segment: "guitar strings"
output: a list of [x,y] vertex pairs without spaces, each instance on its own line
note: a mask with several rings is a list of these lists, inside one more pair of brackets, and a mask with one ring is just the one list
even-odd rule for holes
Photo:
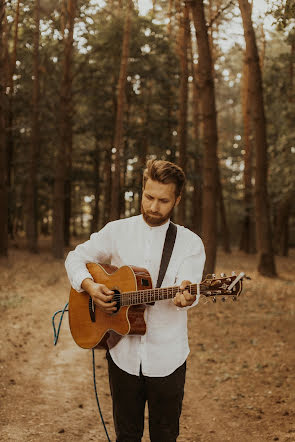
[[[126,292],[119,293],[115,293],[112,299],[121,305],[134,305],[149,302],[160,300],[165,300],[173,298],[180,289],[180,286],[171,286],[173,287],[147,289],[143,290]],[[227,295],[226,291],[220,287],[213,287],[209,284],[200,283],[202,284],[191,284],[188,286],[192,295],[197,295],[199,300],[200,296],[204,298],[209,298],[213,296],[220,295]],[[240,288],[236,291],[239,295]],[[236,285],[240,287],[240,283]]]

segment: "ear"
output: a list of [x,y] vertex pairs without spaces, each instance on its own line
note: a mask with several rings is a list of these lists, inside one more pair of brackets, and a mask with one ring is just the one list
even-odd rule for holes
[[175,207],[179,205],[177,204],[179,204],[181,199],[181,195],[180,195],[176,198]]

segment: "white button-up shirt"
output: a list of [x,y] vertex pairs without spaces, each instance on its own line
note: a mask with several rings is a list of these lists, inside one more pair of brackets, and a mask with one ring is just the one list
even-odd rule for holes
[[[82,293],[81,284],[85,278],[92,278],[86,267],[88,262],[110,263],[118,267],[125,265],[133,265],[146,268],[150,273],[154,288],[157,281],[164,243],[169,221],[162,226],[150,227],[144,220],[141,215],[111,222],[98,232],[91,235],[90,239],[84,243],[77,246],[74,251],[69,252],[65,264],[69,279],[73,288]],[[147,330],[145,335],[126,335],[110,351],[111,356],[116,365],[130,374],[139,375],[141,365],[142,373],[147,376],[156,377],[162,377],[170,374],[184,363],[189,353],[187,330],[187,307],[178,309],[171,299],[157,302],[152,306],[148,304],[145,311],[145,318]],[[205,253],[203,243],[198,236],[185,227],[177,225],[177,234],[172,255],[161,287],[169,287],[180,284],[184,279],[198,284],[201,280],[205,259]]]

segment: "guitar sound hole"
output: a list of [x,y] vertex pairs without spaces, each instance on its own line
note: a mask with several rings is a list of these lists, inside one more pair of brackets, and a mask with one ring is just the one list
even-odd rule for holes
[[121,306],[120,299],[121,301],[120,294],[119,290],[113,288],[110,290],[114,291],[113,299],[110,301],[108,302],[112,302],[116,301],[116,306],[115,304],[116,309],[117,310],[112,313],[112,314],[116,314],[119,310]]

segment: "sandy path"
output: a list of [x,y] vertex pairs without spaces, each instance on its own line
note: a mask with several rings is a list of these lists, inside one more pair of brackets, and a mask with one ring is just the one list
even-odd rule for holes
[[[238,303],[212,304],[201,305],[189,313],[191,354],[188,363],[187,379],[179,442],[261,441],[276,440],[287,442],[295,440],[294,409],[294,319],[295,257],[280,260],[281,279],[272,281],[256,276],[255,283],[246,284],[244,296]],[[104,431],[99,419],[93,388],[91,351],[83,350],[76,346],[70,335],[66,313],[58,345],[54,348],[51,321],[52,313],[61,307],[68,301],[69,286],[62,262],[55,260],[46,252],[33,256],[21,250],[11,250],[9,261],[1,260],[0,267],[2,284],[0,289],[1,325],[0,363],[1,401],[0,422],[1,426],[0,441],[106,441]],[[96,351],[97,382],[103,413],[113,442],[115,438],[112,426],[111,401],[108,385],[106,363],[103,351]],[[225,257],[221,254],[218,261],[223,263],[222,270],[228,271],[232,262],[239,262],[243,269],[247,266],[253,277],[255,263],[247,261],[243,256]],[[143,441],[149,441],[147,429]]]

